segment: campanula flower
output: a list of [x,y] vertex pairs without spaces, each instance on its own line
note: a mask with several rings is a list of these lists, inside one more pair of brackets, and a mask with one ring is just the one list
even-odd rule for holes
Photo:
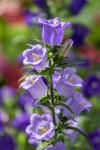
[[63,71],[62,79],[61,79],[64,84],[67,84],[74,87],[81,87],[82,85],[83,80],[77,75],[76,74],[74,69],[72,68],[67,67],[67,69],[66,67]]
[[83,92],[86,97],[90,97],[96,95],[94,96],[99,95],[100,95],[100,77],[98,77],[98,76],[94,74],[90,74],[84,81],[83,86]]
[[42,39],[45,45],[46,44],[50,44],[52,47],[56,45],[60,45],[62,42],[64,36],[64,32],[65,28],[71,28],[72,25],[71,22],[61,22],[59,18],[56,18],[48,20],[42,19],[40,18],[38,21],[39,23],[43,25],[42,34]]
[[54,136],[55,132],[54,128],[55,128],[53,123],[52,118],[50,114],[45,114],[41,115],[37,114],[33,114],[30,119],[30,125],[26,128],[26,132],[29,136],[29,138],[33,139],[33,143],[36,141],[40,141],[45,140],[47,141],[48,140]]
[[[79,92],[75,92],[72,97],[71,97],[65,102],[73,111],[76,116],[79,116],[81,112],[85,110],[89,110],[91,108],[89,107],[93,107],[92,106],[91,102],[87,101],[85,97]],[[69,114],[70,117],[69,111],[67,115],[67,112],[65,112],[67,116]]]
[[23,52],[24,59],[23,62],[24,65],[32,65],[35,70],[39,70],[46,69],[44,68],[48,66],[47,61],[47,49],[43,47],[39,44],[37,44],[33,46],[31,44],[31,47]]
[[94,150],[99,150],[100,148],[100,128],[99,128],[94,131],[88,134],[89,139],[93,146]]
[[53,147],[52,145],[46,148],[45,150],[67,150],[67,149],[64,144],[60,141],[58,141]]
[[14,119],[12,120],[12,124],[15,128],[20,130],[25,131],[26,127],[28,126],[29,122],[30,115],[27,113],[21,113],[17,115],[16,115]]
[[24,81],[20,84],[20,87],[24,88],[23,89],[28,91],[34,99],[39,99],[46,94],[47,90],[47,86],[44,81],[43,82],[42,76],[38,75],[39,76],[30,76],[24,79],[26,80]]
[[[85,97],[79,92],[74,92],[74,94],[66,100],[65,98],[65,105],[68,105],[71,109],[75,115],[75,116],[79,116],[81,112],[85,110],[89,110],[92,105],[91,102],[87,101]],[[63,116],[68,118],[72,119],[73,117],[72,113],[64,107],[59,105],[60,106],[56,106],[55,111],[56,113],[60,113],[61,109],[63,109]]]

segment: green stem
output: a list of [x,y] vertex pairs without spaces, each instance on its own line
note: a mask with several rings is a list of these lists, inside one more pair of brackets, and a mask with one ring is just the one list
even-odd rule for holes
[[50,79],[50,93],[51,99],[51,103],[52,107],[51,105],[51,110],[53,118],[53,121],[56,126],[56,123],[55,112],[54,108],[55,102],[54,104],[54,99],[53,86],[52,76],[51,63],[51,59],[49,62],[49,67],[50,67],[49,71],[50,75],[49,73]]

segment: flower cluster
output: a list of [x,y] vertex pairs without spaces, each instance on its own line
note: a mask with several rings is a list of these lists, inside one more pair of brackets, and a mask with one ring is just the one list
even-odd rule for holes
[[[34,108],[35,106],[41,109],[40,113],[33,113],[30,119],[30,124],[26,127],[26,132],[29,138],[29,143],[37,145],[39,149],[52,150],[62,149],[65,150],[66,148],[63,142],[64,137],[66,136],[71,139],[75,138],[75,134],[74,130],[79,130],[77,128],[79,124],[79,116],[83,110],[88,110],[92,106],[79,91],[82,86],[83,81],[76,73],[75,68],[69,67],[69,63],[65,61],[67,59],[66,55],[73,43],[71,39],[66,41],[63,45],[64,30],[71,27],[71,22],[61,22],[59,18],[55,18],[50,20],[47,20],[39,18],[38,21],[43,27],[42,32],[42,39],[43,45],[40,44],[32,45],[31,44],[29,48],[23,52],[23,64],[31,69],[30,73],[25,75],[25,81],[21,82],[20,87],[30,94],[35,102]],[[77,118],[77,121],[74,120]]]

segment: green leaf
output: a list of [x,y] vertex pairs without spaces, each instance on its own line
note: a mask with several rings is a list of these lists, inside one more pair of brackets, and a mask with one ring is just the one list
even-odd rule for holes
[[50,142],[43,142],[38,146],[37,150],[44,150],[49,144],[50,146]]

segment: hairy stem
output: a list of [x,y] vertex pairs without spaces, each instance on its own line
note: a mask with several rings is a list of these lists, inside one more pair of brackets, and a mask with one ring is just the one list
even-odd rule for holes
[[56,126],[56,123],[55,113],[54,106],[54,96],[53,87],[52,74],[51,65],[51,61],[50,59],[49,64],[50,70],[49,71],[50,75],[49,73],[50,79],[50,90],[51,102],[52,106],[51,110],[53,118],[53,121]]

